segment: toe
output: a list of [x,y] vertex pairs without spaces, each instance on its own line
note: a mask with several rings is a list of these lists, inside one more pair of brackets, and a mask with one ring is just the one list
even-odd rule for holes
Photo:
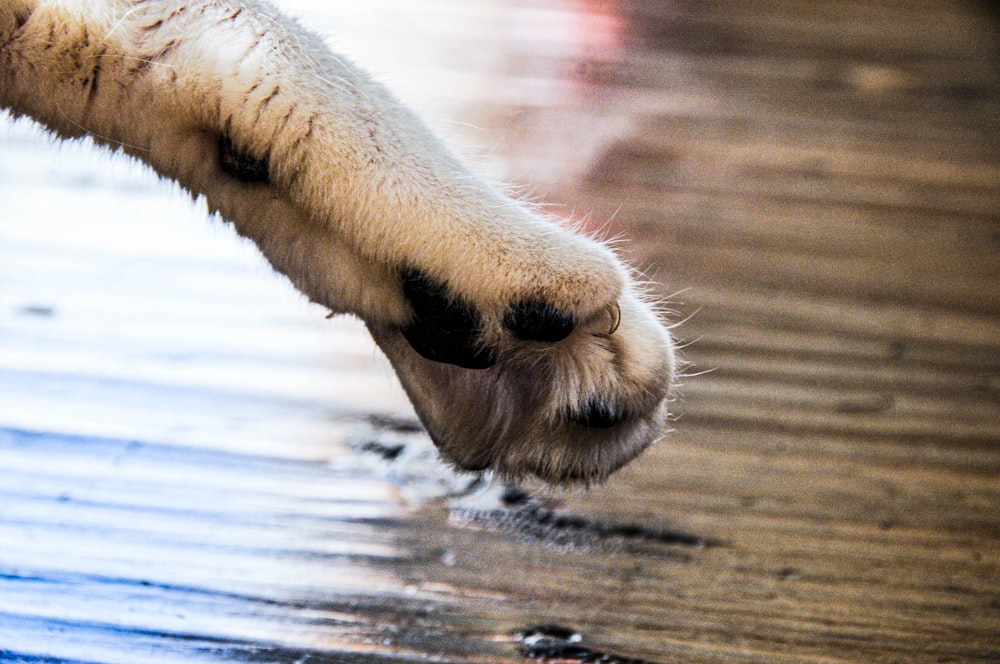
[[451,295],[444,283],[433,279],[419,270],[406,270],[401,275],[404,294],[414,310],[413,318],[402,330],[403,335],[417,353],[429,360],[450,364],[469,369],[485,369],[497,362],[494,353],[480,345],[479,341],[482,325],[480,314],[474,306],[462,299]]
[[554,343],[562,340],[571,334],[575,326],[574,316],[561,311],[549,304],[538,300],[524,300],[512,306],[505,316],[503,321],[504,327],[519,339],[524,340]]

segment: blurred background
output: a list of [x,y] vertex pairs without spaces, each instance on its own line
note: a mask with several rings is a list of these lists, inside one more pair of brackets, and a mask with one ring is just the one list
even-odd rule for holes
[[281,657],[457,658],[461,661],[519,661],[516,630],[537,623],[571,624],[604,650],[659,661],[996,661],[1000,600],[1000,21],[995,3],[937,1],[628,2],[605,0],[366,2],[277,2],[413,105],[482,173],[611,240],[669,305],[689,365],[672,434],[599,490],[548,499],[545,514],[567,515],[561,528],[488,495],[474,510],[447,497],[469,481],[439,467],[389,369],[355,321],[327,321],[217,219],[144,169],[82,143],[57,144],[29,123],[0,119],[0,581],[0,654],[96,661],[249,659],[252,648]]

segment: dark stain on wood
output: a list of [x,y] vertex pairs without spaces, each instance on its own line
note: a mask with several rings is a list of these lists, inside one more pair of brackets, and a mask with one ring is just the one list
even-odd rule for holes
[[539,625],[518,632],[517,637],[522,645],[522,652],[527,659],[585,664],[653,664],[652,662],[622,657],[592,650],[583,643],[583,636],[575,630],[554,625]]

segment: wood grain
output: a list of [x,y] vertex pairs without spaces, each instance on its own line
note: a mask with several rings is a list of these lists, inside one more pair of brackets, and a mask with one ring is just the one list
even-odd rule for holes
[[[689,365],[672,433],[605,486],[577,495],[529,495],[442,469],[387,368],[357,324],[324,320],[219,223],[136,169],[80,146],[53,148],[22,124],[0,130],[0,625],[0,660],[21,662],[520,662],[533,653],[571,662],[988,662],[1000,661],[1000,26],[992,3],[898,2],[520,2],[437,0],[426,3],[287,3],[372,67],[476,156],[484,172],[517,182],[555,213],[622,240],[622,247],[672,309]],[[562,625],[582,637],[563,648],[531,651],[518,633],[537,625]]]

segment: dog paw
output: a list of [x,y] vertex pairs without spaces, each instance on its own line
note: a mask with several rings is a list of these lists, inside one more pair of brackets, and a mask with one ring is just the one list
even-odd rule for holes
[[[433,304],[455,309],[437,318],[419,313],[413,318],[426,328],[368,325],[372,335],[391,361],[418,414],[445,459],[460,469],[478,471],[489,469],[506,478],[536,477],[553,484],[600,482],[666,433],[675,366],[672,338],[649,306],[629,286],[603,314],[571,325],[543,306],[511,307],[519,316],[529,311],[515,326],[529,327],[528,335],[543,339],[525,339],[505,325],[506,337],[501,344],[482,345],[482,320],[470,312],[468,303],[455,304],[435,282],[416,279],[424,288],[419,295]],[[458,319],[461,332],[448,331],[438,336],[433,325]]]

